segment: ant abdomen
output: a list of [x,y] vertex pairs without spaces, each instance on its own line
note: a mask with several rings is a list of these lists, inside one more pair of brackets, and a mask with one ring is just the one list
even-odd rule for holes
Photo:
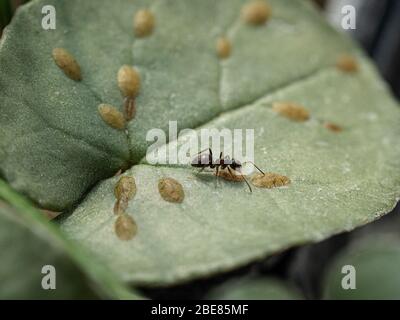
[[202,154],[197,156],[192,160],[191,164],[193,167],[197,167],[199,168],[203,167],[208,166],[211,164],[212,164],[212,158],[210,161],[210,156],[206,154]]

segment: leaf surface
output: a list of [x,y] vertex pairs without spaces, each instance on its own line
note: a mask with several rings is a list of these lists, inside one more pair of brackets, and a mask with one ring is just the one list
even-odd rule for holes
[[[21,8],[2,38],[0,52],[0,95],[1,99],[0,136],[0,170],[13,187],[26,194],[43,207],[62,211],[75,203],[97,182],[139,161],[145,154],[150,143],[146,141],[146,133],[153,128],[168,130],[168,121],[177,120],[179,128],[193,128],[207,122],[224,110],[236,108],[265,94],[272,89],[302,78],[329,64],[334,56],[350,45],[322,23],[320,18],[310,7],[299,2],[293,4],[287,0],[271,1],[277,16],[260,29],[241,24],[240,15],[243,0],[199,1],[168,0],[108,1],[52,1],[36,0]],[[132,65],[141,73],[141,91],[136,103],[136,120],[129,123],[128,134],[107,126],[97,113],[98,104],[106,103],[122,109],[123,100],[117,84],[117,74],[120,67],[125,64]],[[66,77],[53,61],[52,50],[59,47],[67,49],[77,60],[82,69],[82,81],[76,82]],[[157,19],[154,34],[145,38],[135,38],[132,28],[132,15],[142,8],[149,8]],[[227,33],[234,45],[232,58],[221,63],[217,57],[215,47],[217,38]],[[41,24],[41,7],[52,4],[56,10],[56,30],[43,30]],[[322,43],[311,55],[307,46],[313,43]],[[290,57],[290,52],[298,52],[300,63]]]
[[[60,221],[62,231],[92,252],[126,281],[145,285],[170,284],[231,269],[294,245],[321,240],[332,235],[370,222],[393,208],[400,193],[399,108],[370,63],[354,45],[328,27],[311,7],[302,1],[270,0],[274,13],[268,23],[258,28],[244,24],[239,15],[244,1],[235,0],[169,1],[51,1],[59,12],[57,30],[46,32],[41,29],[37,16],[44,1],[37,0],[22,8],[2,40],[0,52],[0,111],[0,170],[14,188],[28,195],[42,206],[59,210],[69,209],[74,204],[80,203],[72,214],[66,215]],[[255,162],[266,171],[282,174],[290,178],[291,184],[283,188],[259,189],[250,194],[243,183],[220,181],[218,186],[212,173],[197,175],[189,165],[151,166],[144,157],[151,142],[146,141],[146,133],[153,128],[168,129],[168,121],[178,120],[178,128],[255,129]],[[109,128],[97,114],[98,103],[108,103],[122,109],[122,99],[116,80],[118,69],[125,64],[133,65],[141,74],[142,86],[136,102],[137,114],[125,132]],[[114,232],[114,187],[119,178],[110,178],[119,168],[130,168],[125,174],[136,178],[137,194],[129,204],[127,212],[136,222],[139,234],[131,241],[120,241]],[[54,47],[64,47],[74,54],[82,69],[82,82],[76,82],[66,77],[52,61],[51,52]],[[154,34],[136,40],[132,30],[132,14],[145,7],[153,11],[156,21]],[[312,118],[305,122],[294,122],[272,111],[273,102],[292,101],[308,109]],[[182,204],[165,202],[157,191],[158,180],[169,176],[182,184],[185,194]],[[358,61],[359,72],[345,73],[334,66],[337,58],[342,52],[350,52]],[[223,62],[216,57],[215,44],[219,36],[226,36],[232,42],[232,55]],[[343,130],[337,133],[324,128],[325,121],[339,125]],[[180,147],[181,142],[169,141],[172,148]]]

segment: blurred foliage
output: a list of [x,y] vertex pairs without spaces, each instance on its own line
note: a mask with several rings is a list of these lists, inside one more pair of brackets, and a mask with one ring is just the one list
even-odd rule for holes
[[2,35],[3,31],[4,28],[8,25],[12,18],[13,14],[14,14],[16,9],[21,5],[28,2],[30,0],[0,0],[0,36]]
[[[379,299],[400,299],[400,279],[398,269],[400,261],[400,243],[398,235],[379,234],[375,234],[360,241],[356,241],[348,248],[341,253],[330,266],[325,281],[325,292],[324,297],[327,299],[342,300]],[[349,266],[354,267],[354,290],[342,288],[343,282],[346,282],[345,275],[350,273],[342,270],[343,266]]]
[[[68,239],[34,207],[30,202],[11,189],[4,181],[0,179],[0,250],[1,254],[0,277],[0,299],[95,299],[99,298],[132,300],[142,298],[127,286],[123,285],[118,277],[114,275],[98,261]],[[44,265],[50,265],[55,267],[57,271],[57,290],[43,290],[40,285],[44,276],[41,271]]]
[[11,1],[4,0],[0,0],[0,21],[1,33],[4,28],[9,22],[11,19],[13,13],[11,5]]
[[205,299],[216,300],[300,300],[304,298],[293,288],[288,284],[278,279],[270,277],[242,277],[244,278],[235,279],[218,286],[206,295]]

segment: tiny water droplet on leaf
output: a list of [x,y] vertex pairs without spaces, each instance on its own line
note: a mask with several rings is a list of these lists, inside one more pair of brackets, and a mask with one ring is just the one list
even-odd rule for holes
[[324,125],[325,128],[333,132],[337,133],[343,131],[343,128],[340,126],[334,123],[330,122],[325,122]]
[[123,114],[117,109],[114,107],[110,105],[104,104],[99,104],[98,109],[99,113],[103,120],[110,126],[116,129],[120,130],[125,129],[126,125],[126,121]]
[[50,220],[51,220],[55,218],[61,214],[61,212],[57,212],[49,210],[43,209],[41,209],[41,211],[46,218]]
[[307,109],[300,105],[296,104],[292,102],[275,102],[272,109],[276,112],[285,117],[292,120],[301,122],[309,119],[310,115]]
[[170,178],[164,178],[159,180],[158,186],[159,192],[163,199],[169,202],[173,202],[180,203],[183,201],[184,197],[184,191],[182,186],[179,182],[174,179]]
[[350,54],[342,54],[337,58],[336,65],[337,68],[345,72],[356,72],[358,69],[358,64],[356,58]]
[[252,177],[251,181],[254,186],[261,188],[272,188],[285,186],[289,184],[290,184],[290,179],[286,176],[274,173],[265,173],[265,175],[261,174],[257,174]]
[[241,16],[242,14],[242,18],[246,23],[254,25],[261,25],[265,23],[270,17],[272,12],[271,6],[265,1],[261,0],[255,0],[243,6]]
[[231,44],[231,43],[227,38],[223,37],[222,37],[217,40],[216,48],[218,57],[222,59],[228,58],[230,56],[232,47]]
[[62,48],[54,48],[52,52],[52,55],[55,62],[60,69],[70,78],[76,81],[80,81],[81,79],[81,70],[79,65],[73,56],[66,49]]
[[150,35],[153,31],[155,24],[155,19],[153,14],[150,10],[143,9],[139,11],[134,15],[134,23],[133,21],[134,28],[134,32],[137,37],[145,37]]
[[119,239],[124,241],[131,240],[137,233],[137,225],[132,217],[126,214],[122,214],[117,217],[114,227],[115,228],[115,232]]

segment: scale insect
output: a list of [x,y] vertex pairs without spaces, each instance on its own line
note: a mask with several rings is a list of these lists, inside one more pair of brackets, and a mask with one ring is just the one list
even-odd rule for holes
[[[252,189],[249,183],[245,177],[241,172],[243,165],[240,161],[234,159],[227,156],[224,157],[221,151],[219,158],[215,160],[213,158],[213,154],[211,148],[208,148],[198,153],[191,163],[191,167],[201,168],[199,173],[208,167],[216,170],[216,175],[218,180],[220,170],[227,169],[230,175],[234,177],[234,172],[238,173],[243,179],[246,183],[251,193]],[[263,171],[251,161],[244,162],[246,163],[251,162],[261,174],[266,175]],[[208,151],[208,154],[203,152]]]

